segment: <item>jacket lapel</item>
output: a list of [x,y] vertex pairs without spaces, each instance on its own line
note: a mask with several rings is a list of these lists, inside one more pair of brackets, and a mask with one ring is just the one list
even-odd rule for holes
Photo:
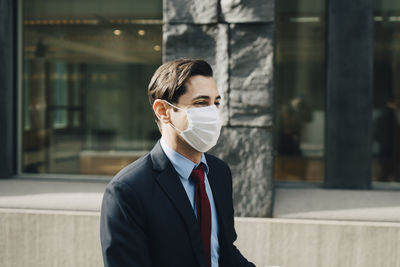
[[190,237],[194,253],[201,267],[206,266],[205,259],[205,255],[201,235],[201,231],[193,210],[184,188],[180,181],[177,173],[163,151],[159,142],[158,142],[151,152],[151,156],[153,164],[153,169],[159,172],[158,176],[155,179],[176,208],[185,224]]
[[[227,217],[225,209],[223,209],[224,195],[226,194],[226,190],[224,190],[225,185],[223,184],[223,180],[219,175],[218,170],[218,166],[214,166],[214,162],[210,157],[206,157],[207,161],[207,163],[209,166],[209,172],[207,175],[213,194],[213,196],[216,207],[218,213],[219,221],[219,225],[223,224],[224,227],[224,222]],[[227,196],[230,197],[232,196]]]
[[[226,218],[224,209],[222,209],[222,202],[224,201],[223,197],[225,192],[224,193],[223,187],[221,179],[218,179],[218,174],[215,169],[215,167],[211,165],[210,168],[209,172],[207,175],[213,194],[214,201],[217,209],[218,215],[222,220],[222,218]],[[206,162],[209,163],[209,161]]]

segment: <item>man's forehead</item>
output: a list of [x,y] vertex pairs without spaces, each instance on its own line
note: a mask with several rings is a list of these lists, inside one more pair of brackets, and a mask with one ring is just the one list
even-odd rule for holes
[[190,77],[185,83],[186,91],[191,94],[202,95],[210,95],[211,93],[216,94],[218,94],[218,90],[215,82],[213,78],[211,77],[207,77],[198,75]]

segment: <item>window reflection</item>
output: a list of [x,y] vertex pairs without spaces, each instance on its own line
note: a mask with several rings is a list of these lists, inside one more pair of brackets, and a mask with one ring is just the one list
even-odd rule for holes
[[375,1],[374,24],[374,102],[374,106],[372,114],[373,126],[373,141],[372,146],[373,164],[372,168],[374,181],[395,182],[400,182],[400,5],[398,1],[390,0],[382,0],[380,1]]
[[325,103],[325,2],[321,0],[302,0],[297,2],[286,0],[276,2],[276,47],[275,70],[276,119],[275,176],[275,180],[291,180],[322,181],[324,170],[324,127]]
[[147,98],[147,84],[156,68],[161,64],[162,26],[162,1],[152,1],[141,2],[124,0],[83,2],[73,1],[55,1],[34,0],[23,2],[23,114],[24,118],[23,153],[23,172],[34,173],[114,174],[125,165],[137,159],[151,148],[158,137],[158,131]]

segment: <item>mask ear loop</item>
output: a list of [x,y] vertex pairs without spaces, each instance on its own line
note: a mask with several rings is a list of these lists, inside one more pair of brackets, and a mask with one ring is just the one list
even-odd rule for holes
[[169,124],[172,128],[174,128],[180,135],[182,132],[184,132],[174,126],[170,121]]
[[[176,106],[165,100],[164,100],[166,103],[173,107],[186,113],[186,110],[183,109]],[[169,125],[173,128],[179,133],[181,134],[183,131],[179,129],[170,122],[169,121]]]
[[175,108],[182,111],[187,112],[185,110],[176,106],[165,100],[164,100],[166,103]]

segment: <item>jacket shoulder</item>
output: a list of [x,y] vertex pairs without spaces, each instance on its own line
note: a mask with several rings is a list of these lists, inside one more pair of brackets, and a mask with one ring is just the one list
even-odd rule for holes
[[215,167],[221,170],[228,171],[229,173],[231,172],[229,167],[227,163],[221,159],[213,155],[206,153],[205,154],[205,155],[207,162],[210,166]]
[[148,153],[143,156],[137,160],[128,165],[122,169],[113,177],[108,186],[110,186],[116,183],[123,184],[127,185],[133,188],[141,188],[150,182],[150,184],[153,176],[153,165],[151,160],[150,153]]

